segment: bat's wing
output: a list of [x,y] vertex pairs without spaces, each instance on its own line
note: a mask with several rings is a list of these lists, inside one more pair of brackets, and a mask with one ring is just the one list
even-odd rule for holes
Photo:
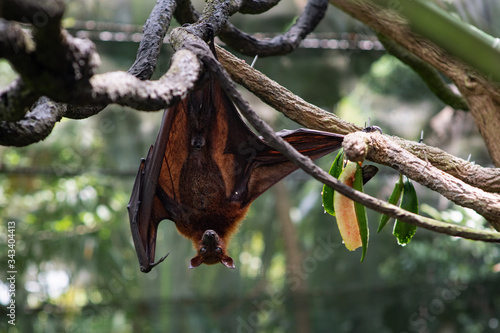
[[[283,178],[299,168],[279,152],[266,145],[266,148],[259,152],[249,167],[249,177],[247,185],[247,191],[246,200],[251,202]],[[344,136],[336,134],[325,132],[306,129],[299,129],[294,131],[285,130],[277,133],[279,135],[299,152],[309,157],[314,160],[340,148],[342,144]]]
[[[203,217],[207,209],[217,212],[226,212],[231,203],[239,203],[242,207],[248,204],[278,181],[295,170],[296,166],[254,134],[243,121],[234,105],[222,89],[217,81],[212,79],[200,89],[193,92],[180,102],[165,112],[159,134],[146,159],[142,161],[136,178],[128,208],[133,239],[142,272],[147,272],[164,259],[154,262],[157,230],[161,220],[169,219],[177,223],[178,230],[180,224],[199,223],[191,220],[188,216]],[[299,151],[312,158],[317,158],[339,148],[343,139],[341,135],[309,130],[297,130],[278,133]],[[200,206],[199,202],[208,198],[208,207]]]
[[[226,135],[220,136],[225,138],[224,150],[219,152],[219,156],[216,160],[221,170],[226,185],[227,195],[232,201],[240,201],[243,206],[251,202],[277,182],[298,168],[283,155],[279,152],[272,148],[250,130],[244,122],[232,102],[219,86],[217,82],[212,81],[212,98],[214,105],[217,110],[218,123]],[[301,153],[313,159],[319,158],[341,147],[344,136],[338,134],[306,129],[299,129],[294,131],[284,130],[276,133]]]
[[184,112],[180,112],[185,104],[181,102],[175,106],[165,111],[159,133],[155,143],[150,149],[147,158],[142,160],[134,184],[128,208],[131,230],[133,239],[142,272],[148,272],[159,263],[165,259],[167,255],[161,258],[158,262],[154,262],[157,231],[159,222],[164,219],[170,219],[175,220],[179,213],[179,206],[176,200],[175,185],[173,178],[178,173],[182,162],[183,154],[178,154],[176,159],[168,159],[166,155],[173,149],[169,142],[175,142],[175,136],[184,135],[181,129],[185,125]]

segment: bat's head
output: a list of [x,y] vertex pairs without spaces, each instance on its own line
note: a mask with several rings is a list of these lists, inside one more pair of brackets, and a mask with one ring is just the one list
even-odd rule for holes
[[190,264],[189,268],[194,268],[202,264],[202,263],[210,265],[214,264],[221,263],[227,267],[234,269],[235,268],[233,260],[227,253],[225,245],[221,237],[213,230],[209,229],[204,232],[201,238],[196,247],[197,249],[197,255],[190,260]]

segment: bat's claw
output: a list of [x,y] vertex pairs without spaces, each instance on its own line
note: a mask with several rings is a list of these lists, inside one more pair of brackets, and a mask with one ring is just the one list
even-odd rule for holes
[[140,268],[141,271],[145,273],[148,273],[153,268],[162,262],[167,258],[170,253],[169,251],[168,253],[157,261],[152,263],[147,263],[149,264],[145,267],[141,265]]
[[155,263],[152,264],[152,268],[153,267],[164,261],[168,256],[170,253],[169,251],[166,255],[161,258]]
[[374,132],[377,131],[381,133],[382,134],[383,134],[382,129],[378,126],[367,126],[369,127],[365,127],[362,131],[368,133]]

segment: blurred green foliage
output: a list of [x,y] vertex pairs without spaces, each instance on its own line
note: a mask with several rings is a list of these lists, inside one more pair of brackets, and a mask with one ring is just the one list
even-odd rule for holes
[[[323,212],[320,197],[322,185],[298,171],[286,179],[292,225],[297,235],[295,246],[301,255],[300,266],[289,266],[281,222],[276,214],[276,203],[284,197],[273,188],[256,201],[229,247],[237,268],[233,271],[219,265],[188,270],[187,263],[194,253],[191,244],[176,232],[173,223],[166,221],[159,226],[157,256],[172,251],[168,259],[147,275],[140,272],[130,234],[126,207],[140,158],[145,156],[159,126],[161,113],[144,113],[116,107],[109,107],[97,116],[84,120],[63,120],[45,141],[23,148],[0,147],[0,160],[4,171],[0,176],[0,248],[7,249],[7,221],[16,221],[16,326],[7,325],[6,270],[1,270],[0,299],[0,331],[21,332],[332,332],[499,332],[500,308],[500,249],[497,245],[469,241],[436,234],[419,229],[413,241],[404,248],[397,246],[389,226],[379,234],[375,233],[379,216],[369,210],[368,215],[372,235],[364,264],[359,264],[359,254],[345,250],[333,218]],[[442,148],[458,155],[472,153],[475,160],[487,165],[488,159],[476,130],[452,123],[453,128],[460,128],[463,140],[458,148],[437,135],[430,121],[441,113],[444,107],[406,66],[380,52],[373,52],[300,49],[288,57],[258,59],[257,68],[307,100],[360,125],[370,119],[387,133],[417,140],[421,130],[426,129],[425,142],[439,142]],[[68,18],[140,24],[144,22],[155,1],[101,1],[68,1]],[[488,226],[485,221],[470,211],[454,206],[427,190],[416,186],[423,213],[435,218],[480,228]],[[102,71],[125,69],[133,62],[137,45],[132,43],[95,42],[103,60]],[[236,16],[237,25],[251,32],[267,25],[280,32],[295,14],[286,3],[278,5],[273,16],[258,19]],[[391,169],[382,167],[381,172],[365,186],[365,191],[380,198],[387,198],[398,175]],[[318,31],[365,31],[359,24],[331,8]],[[3,87],[15,77],[5,62],[0,62],[0,82]],[[170,47],[165,46],[157,71],[164,71],[169,65]],[[288,119],[280,116],[272,120],[277,129],[295,127]],[[333,154],[317,162],[326,170],[333,160]],[[1,250],[1,264],[8,262],[7,251]]]

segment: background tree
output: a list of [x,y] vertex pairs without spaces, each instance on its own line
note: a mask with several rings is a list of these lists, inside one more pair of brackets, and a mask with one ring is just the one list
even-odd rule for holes
[[[113,325],[121,319],[116,315],[109,321],[113,308],[120,308],[125,319],[135,312],[144,312],[146,318],[165,311],[179,314],[156,322],[152,328],[167,324],[181,331],[185,329],[183,318],[198,318],[198,312],[209,314],[200,323],[217,331],[269,327],[285,329],[287,308],[301,303],[300,297],[320,289],[325,298],[311,300],[298,314],[310,313],[323,319],[315,322],[310,316],[295,316],[301,331],[320,330],[330,314],[316,311],[335,297],[347,297],[354,307],[362,293],[348,296],[329,295],[328,281],[320,280],[324,289],[296,285],[329,274],[319,266],[306,266],[321,262],[314,251],[328,240],[317,240],[324,225],[301,225],[299,238],[305,237],[302,258],[286,252],[286,267],[281,266],[274,243],[279,242],[278,232],[252,232],[253,226],[244,227],[241,233],[242,275],[229,281],[224,271],[193,273],[191,280],[205,274],[204,285],[231,285],[248,293],[247,301],[235,296],[232,303],[245,309],[235,314],[225,305],[230,293],[214,303],[219,312],[210,314],[209,302],[178,308],[172,303],[164,303],[157,296],[173,296],[156,280],[157,288],[147,281],[149,288],[126,288],[134,279],[136,265],[133,251],[119,252],[127,243],[126,234],[111,232],[110,226],[124,221],[116,218],[126,199],[128,186],[116,182],[103,168],[117,169],[127,160],[137,161],[137,156],[126,156],[122,153],[131,146],[144,153],[151,139],[140,146],[134,121],[145,116],[122,111],[107,115],[98,114],[109,102],[142,110],[158,110],[170,105],[193,86],[203,65],[218,75],[243,113],[252,115],[220,70],[200,49],[213,32],[230,47],[244,54],[266,56],[292,52],[320,20],[329,5],[324,1],[310,1],[295,23],[283,34],[268,40],[258,40],[224,21],[235,12],[258,14],[267,10],[277,2],[206,3],[202,15],[193,10],[189,2],[158,1],[147,23],[135,62],[127,73],[105,70],[96,75],[97,57],[92,43],[68,35],[61,28],[64,3],[56,1],[4,1],[0,7],[1,27],[0,55],[7,59],[19,75],[2,93],[0,138],[4,145],[26,145],[47,137],[61,117],[98,119],[88,127],[100,135],[81,132],[81,141],[68,146],[74,122],[62,122],[68,129],[67,137],[57,139],[58,150],[22,155],[23,150],[4,150],[2,163],[14,166],[33,161],[50,166],[49,173],[59,177],[40,180],[23,168],[24,176],[7,176],[5,189],[10,197],[3,215],[8,220],[15,210],[29,213],[20,218],[18,232],[23,234],[19,247],[26,264],[23,270],[33,275],[26,274],[27,295],[33,295],[34,281],[40,286],[40,273],[68,270],[61,263],[74,261],[70,284],[74,294],[82,291],[77,286],[89,285],[84,276],[90,271],[95,289],[86,291],[82,305],[67,289],[62,296],[39,297],[27,307],[41,312],[45,304],[64,304],[64,298],[75,307],[73,311],[84,314],[82,322],[73,322],[71,328],[87,325],[91,317],[93,325]],[[415,23],[435,12],[442,16],[429,20],[435,24],[445,22],[459,23],[426,2],[331,2],[372,27],[388,50],[415,68],[441,99],[457,108],[470,109],[495,165],[497,160],[495,121],[498,105],[498,90],[493,82],[497,79],[494,66],[484,68],[432,36],[432,32],[455,31],[465,49],[474,49],[476,58],[487,65],[490,54],[495,58],[494,38],[471,36],[472,40],[486,41],[487,47],[472,46],[458,30],[440,27],[430,31],[420,30]],[[498,172],[449,155],[438,149],[393,137],[371,136],[367,159],[394,168],[460,205],[476,210],[494,226],[498,226]],[[256,95],[303,126],[347,134],[360,128],[305,102],[220,49],[219,58],[234,79]],[[437,314],[443,319],[459,305],[440,296],[422,296],[421,300],[402,308],[398,300],[403,294],[417,300],[421,291],[403,288],[381,306],[377,317],[385,323],[378,327],[424,328],[457,324],[451,320],[433,321]],[[478,219],[465,210],[459,217],[449,218],[429,208],[428,212],[442,220],[469,221],[467,227],[439,223],[420,217],[410,216],[395,207],[388,208],[379,201],[344,189],[312,166],[306,165],[311,173],[373,208],[435,230],[471,238],[499,239],[495,233],[470,229],[470,223]],[[444,239],[426,235],[429,240],[438,239],[440,251],[419,250],[418,245],[403,253],[412,259],[388,261],[380,267],[380,283],[399,278],[421,266],[442,281],[434,268],[449,260]],[[433,290],[450,292],[458,298],[475,292],[474,279],[487,277],[498,257],[498,247],[486,246],[464,251],[464,255],[481,258],[484,270],[471,275],[456,273],[460,278],[439,285]],[[175,283],[177,296],[198,297],[208,291],[196,283],[191,284],[175,267],[184,267],[184,258],[165,267],[163,277]],[[170,41],[176,50],[170,69],[158,57],[172,14],[180,24],[198,22],[170,32]],[[495,328],[493,299],[481,298],[479,302],[487,308],[480,326],[471,324],[466,327]],[[374,65],[364,85],[385,93],[396,88],[381,84]],[[126,308],[120,307],[119,294],[126,289],[131,297],[144,292],[143,302]],[[357,318],[369,319],[367,311],[349,315],[345,321],[337,308],[338,321],[346,326],[340,330],[351,331]],[[352,281],[351,275],[369,268],[353,266],[337,277],[339,283]],[[357,108],[347,98],[338,108],[338,115]],[[104,178],[94,178],[80,172],[90,167],[104,174]],[[461,94],[451,91],[441,78],[442,73],[454,83]],[[41,251],[26,242],[36,237],[46,244]],[[272,278],[281,270],[289,273],[279,286]],[[386,58],[377,64],[396,71],[397,66]],[[270,142],[274,142],[263,127],[249,119]],[[220,319],[229,311],[235,319],[221,325]],[[402,323],[396,323],[391,312],[404,312]],[[411,262],[413,268],[398,272],[400,262]],[[15,21],[26,22],[33,35],[28,34]],[[252,286],[255,275],[266,277],[260,285]],[[27,317],[43,325],[43,315]],[[406,100],[412,97],[403,88],[400,95]],[[494,290],[482,280],[479,284],[490,292]],[[462,308],[462,313],[474,315],[477,311]],[[427,315],[419,312],[415,304],[428,310]],[[159,79],[150,81],[157,66]],[[110,256],[116,259],[112,262],[96,259]],[[66,205],[46,204],[56,199]],[[110,148],[114,139],[122,148]],[[108,157],[96,158],[96,149]],[[171,228],[166,237],[177,237]],[[143,323],[138,320],[129,321],[138,327]],[[104,304],[109,311],[98,315]],[[424,14],[415,14],[417,4]],[[356,120],[361,124],[370,114]],[[449,248],[461,248],[450,241]],[[364,285],[361,277],[354,286]],[[20,198],[24,191],[30,200]],[[444,309],[432,308],[443,303]],[[481,219],[474,226],[480,229]],[[58,312],[49,312],[55,319]],[[384,79],[392,76],[386,72]]]

